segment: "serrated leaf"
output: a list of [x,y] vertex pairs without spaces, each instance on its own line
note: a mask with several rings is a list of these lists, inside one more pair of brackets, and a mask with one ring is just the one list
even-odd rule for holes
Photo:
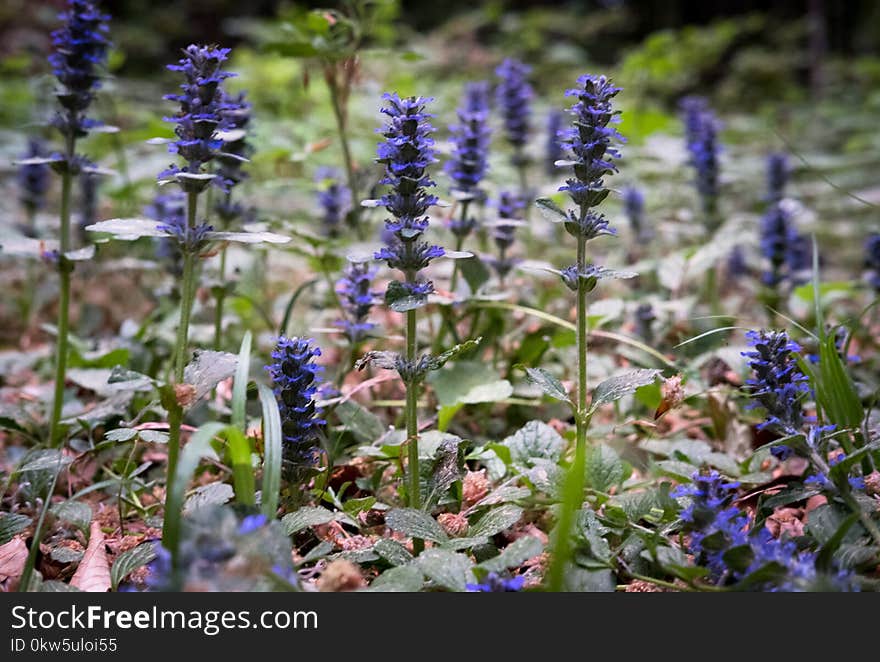
[[571,404],[570,396],[567,390],[560,380],[542,368],[527,368],[525,369],[529,382],[539,387],[543,393],[555,399],[563,401]]
[[565,442],[556,430],[541,421],[534,420],[528,422],[519,430],[502,441],[501,444],[510,450],[510,457],[513,464],[532,466],[534,459],[543,459],[558,462],[561,457],[565,446]]
[[513,395],[513,388],[509,381],[501,378],[490,365],[476,361],[461,361],[431,374],[429,380],[434,388],[440,406],[450,406],[458,404],[472,404],[498,402]]
[[138,431],[132,428],[120,428],[108,431],[104,435],[104,439],[108,441],[120,442],[126,442],[138,437]]
[[234,491],[231,486],[225,483],[216,482],[197,487],[186,500],[183,511],[185,516],[207,506],[222,504],[226,503],[232,499],[234,495]]
[[387,512],[385,519],[386,525],[391,529],[413,538],[418,538],[435,542],[444,542],[449,538],[437,522],[429,515],[419,510],[411,508],[396,508]]
[[18,513],[7,513],[0,516],[0,546],[8,543],[14,536],[23,531],[31,525],[31,518],[25,515]]
[[499,555],[479,564],[478,567],[490,572],[502,572],[508,569],[516,568],[526,561],[542,553],[544,549],[543,543],[535,537],[530,535],[526,535],[517,539],[501,551]]
[[169,435],[166,431],[145,429],[138,432],[138,436],[141,441],[148,443],[167,443],[169,440]]
[[86,231],[103,233],[112,235],[115,239],[129,241],[135,240],[144,237],[166,237],[171,235],[167,232],[158,228],[162,224],[155,220],[143,218],[117,218],[98,222],[85,227]]
[[281,521],[282,525],[288,535],[292,535],[308,527],[325,524],[335,521],[337,517],[336,513],[322,507],[306,506],[284,516]]
[[350,431],[357,441],[363,443],[371,443],[382,437],[386,430],[385,424],[374,414],[352,400],[346,400],[336,405],[335,412],[343,426]]
[[151,542],[146,542],[120,554],[115,560],[111,569],[111,586],[115,591],[121,582],[134,571],[151,562],[156,556],[155,545]]
[[71,459],[60,452],[62,451],[44,449],[27,454],[27,459],[19,471],[23,473],[41,471],[55,471],[71,463]]
[[420,591],[424,584],[424,574],[419,568],[412,566],[399,566],[387,570],[374,580],[368,590],[374,592],[405,592],[410,593]]
[[451,591],[466,591],[466,584],[475,582],[472,569],[474,564],[466,555],[447,550],[438,548],[433,548],[425,551],[416,559],[415,563],[428,578],[441,587]]
[[210,232],[206,233],[206,239],[210,241],[228,241],[240,243],[255,244],[259,243],[282,244],[289,242],[291,238],[271,232]]
[[378,555],[389,563],[394,566],[403,566],[409,563],[413,558],[412,554],[400,543],[390,538],[380,538],[373,544],[373,549]]
[[403,284],[398,281],[391,281],[387,287],[385,295],[385,302],[391,310],[400,313],[404,313],[408,311],[417,309],[426,305],[428,299],[426,294],[414,293]]
[[467,535],[470,537],[491,537],[509,528],[518,522],[522,516],[523,512],[523,508],[512,504],[506,504],[490,510],[483,515],[476,523],[469,527]]
[[74,525],[85,532],[89,528],[93,515],[92,509],[88,504],[78,501],[67,500],[53,505],[49,510],[56,518]]
[[549,198],[539,198],[535,200],[535,204],[538,208],[542,216],[547,220],[554,223],[563,223],[569,220],[567,212],[560,207]]
[[605,404],[613,402],[633,392],[640,387],[653,383],[662,371],[655,369],[637,369],[623,374],[612,377],[600,383],[594,391],[591,406],[591,412]]
[[186,367],[184,373],[184,381],[196,388],[193,402],[197,401],[206,396],[222,381],[234,375],[237,366],[238,358],[235,354],[210,350],[196,350],[193,359]]
[[624,477],[625,469],[623,464],[614,450],[604,444],[600,444],[588,450],[586,458],[586,476],[587,484],[595,490],[601,492],[607,492],[609,488],[621,482]]

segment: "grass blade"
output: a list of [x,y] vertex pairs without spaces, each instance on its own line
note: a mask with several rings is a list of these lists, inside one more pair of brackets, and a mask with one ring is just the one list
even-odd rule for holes
[[252,336],[251,332],[247,331],[242,340],[238,357],[238,361],[234,380],[231,405],[232,409],[231,424],[243,433],[246,428],[247,385],[248,385]]
[[262,495],[262,511],[268,518],[273,519],[277,511],[281,482],[282,434],[280,414],[274,393],[267,385],[258,384],[259,394],[262,407],[264,451]]
[[252,506],[256,504],[254,474],[251,459],[251,448],[250,443],[240,429],[231,425],[224,430],[233,472],[234,488],[237,501],[242,504]]
[[183,449],[180,456],[174,477],[169,477],[171,483],[166,497],[165,510],[166,523],[163,544],[170,552],[176,564],[179,545],[183,504],[187,486],[202,457],[215,454],[210,444],[214,437],[224,430],[224,424],[213,422],[204,425],[197,430]]

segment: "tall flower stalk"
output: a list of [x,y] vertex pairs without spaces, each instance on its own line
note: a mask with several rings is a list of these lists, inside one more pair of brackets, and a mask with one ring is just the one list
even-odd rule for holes
[[55,382],[50,427],[50,437],[53,445],[59,445],[63,438],[63,429],[60,425],[67,365],[71,276],[74,264],[65,256],[72,248],[71,227],[72,182],[92,165],[86,159],[76,154],[76,142],[100,123],[85,116],[100,85],[101,72],[109,45],[107,22],[110,16],[102,14],[93,3],[86,0],[70,0],[67,11],[59,15],[65,25],[52,34],[54,51],[49,60],[59,85],[55,94],[60,106],[51,123],[63,135],[63,152],[51,155],[52,166],[62,177],[59,248],[57,263],[60,284],[58,313]]
[[[223,231],[229,230],[236,221],[241,221],[245,214],[244,206],[233,199],[233,190],[249,176],[242,168],[254,151],[247,139],[249,126],[251,119],[251,105],[245,100],[245,95],[242,91],[236,97],[224,93],[222,114],[226,125],[222,135],[223,141],[222,150],[216,158],[218,164],[215,182],[221,190],[222,196],[213,207]],[[222,341],[224,305],[227,294],[226,272],[227,250],[224,244],[220,249],[219,280],[216,297],[214,332],[214,348],[219,351]]]
[[[418,390],[427,369],[417,357],[416,313],[434,290],[432,282],[423,278],[420,273],[432,260],[446,254],[442,248],[430,244],[422,239],[429,225],[428,209],[437,203],[437,198],[426,191],[435,184],[428,175],[428,167],[435,162],[430,115],[424,110],[432,99],[423,97],[400,98],[397,94],[386,94],[382,96],[386,104],[382,111],[389,119],[381,131],[386,140],[377,147],[377,161],[385,165],[385,176],[382,181],[392,189],[377,202],[392,216],[385,221],[387,244],[375,254],[375,258],[402,272],[403,281],[391,281],[386,292],[386,301],[392,309],[406,314],[406,354],[393,362],[406,387],[406,408],[405,412],[408,448],[408,484],[407,495],[410,507],[419,508],[421,504],[418,440]],[[421,541],[416,541],[417,552],[421,550]]]
[[[180,295],[180,309],[173,361],[173,384],[182,387],[188,355],[189,326],[197,285],[197,263],[212,226],[197,222],[198,198],[212,181],[223,187],[216,174],[206,172],[206,165],[218,156],[225,142],[219,137],[229,126],[228,113],[230,106],[221,88],[222,82],[233,74],[223,71],[222,64],[228,59],[229,49],[207,46],[191,45],[184,50],[184,55],[177,64],[168,65],[168,69],[183,74],[184,82],[180,85],[181,93],[166,95],[166,99],[180,103],[179,112],[167,121],[174,122],[176,139],[169,144],[169,152],[178,154],[184,162],[183,167],[173,165],[159,175],[160,180],[177,182],[186,195],[186,223],[160,224],[158,228],[176,237],[183,259]],[[170,481],[175,477],[180,444],[180,432],[183,416],[182,400],[186,394],[180,393],[166,403],[169,413],[169,445],[167,474]],[[163,538],[165,545],[173,551],[177,549],[176,540],[168,540],[170,518],[166,517]],[[166,512],[182,505],[166,502]]]
[[[45,204],[45,199],[49,184],[49,168],[46,163],[39,162],[35,163],[26,163],[20,166],[18,171],[19,198],[26,215],[26,223],[21,226],[22,233],[31,238],[37,237],[36,220],[37,213]],[[27,151],[21,156],[25,160],[35,159],[40,160],[46,157],[45,148],[41,140],[31,138],[28,142]]]
[[524,197],[528,195],[527,169],[529,161],[525,150],[531,128],[531,104],[534,94],[527,78],[532,69],[523,63],[513,59],[506,59],[494,70],[500,81],[496,89],[496,104],[502,116],[505,136],[514,150],[511,162],[519,174],[521,192]]
[[516,228],[523,224],[523,210],[526,206],[525,200],[518,195],[508,191],[503,191],[499,196],[497,205],[498,211],[498,218],[494,225],[492,234],[494,242],[498,250],[498,256],[491,260],[491,264],[497,275],[500,287],[504,288],[507,277],[517,262],[508,252],[515,242]]
[[[565,212],[553,205],[550,210],[563,221],[565,230],[577,239],[577,263],[561,271],[563,283],[577,294],[577,321],[578,389],[575,410],[576,438],[575,458],[569,472],[565,493],[573,497],[564,499],[556,529],[553,558],[549,574],[550,590],[561,591],[567,561],[569,556],[570,535],[575,513],[583,494],[586,457],[586,437],[591,415],[587,405],[587,295],[606,271],[587,262],[587,242],[600,236],[614,234],[606,218],[594,209],[610,194],[603,177],[618,171],[613,161],[620,156],[614,145],[624,140],[613,126],[620,111],[614,110],[612,100],[621,91],[605,77],[587,74],[578,79],[579,87],[566,92],[577,99],[568,111],[573,117],[573,126],[562,133],[562,143],[570,155],[570,160],[557,162],[560,167],[572,167],[573,174],[559,190],[567,192],[576,207]],[[544,209],[553,204],[539,199],[538,204]]]
[[[468,213],[471,203],[482,199],[483,193],[479,187],[488,170],[488,150],[491,133],[488,123],[489,106],[488,97],[488,82],[471,82],[466,86],[463,103],[457,111],[458,123],[451,126],[453,149],[451,158],[445,165],[445,171],[452,181],[452,192],[460,208],[459,218],[450,221],[449,228],[456,239],[455,251],[462,250],[465,239],[471,234],[476,226],[476,219]],[[457,286],[458,268],[455,262],[451,279],[450,290],[455,292]]]

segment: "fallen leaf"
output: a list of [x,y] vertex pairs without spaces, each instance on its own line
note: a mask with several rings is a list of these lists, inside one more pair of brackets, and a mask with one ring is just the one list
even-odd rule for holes
[[0,547],[0,582],[4,581],[9,578],[16,578],[21,575],[25,565],[28,554],[28,550],[23,538],[21,536],[17,536]]
[[111,586],[110,570],[105,545],[105,537],[99,522],[93,522],[90,529],[89,543],[84,556],[76,572],[71,580],[70,584],[84,592],[107,592]]

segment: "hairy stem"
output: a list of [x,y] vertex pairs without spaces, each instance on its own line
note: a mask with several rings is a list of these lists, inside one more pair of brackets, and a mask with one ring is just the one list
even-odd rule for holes
[[[418,429],[418,385],[410,380],[406,385],[406,409],[405,413],[407,434],[408,452],[408,489],[409,507],[417,509],[421,508],[421,497],[419,467]],[[416,333],[416,309],[407,311],[406,337],[406,360],[412,364],[416,359],[417,344]],[[415,554],[420,553],[424,547],[422,539],[413,539],[413,549]]]
[[[560,513],[556,527],[552,558],[548,581],[548,590],[555,592],[563,591],[564,578],[570,555],[571,534],[576,514],[582,504],[585,485],[586,435],[590,420],[587,405],[587,282],[579,276],[577,292],[577,333],[578,369],[578,385],[577,404],[575,413],[576,435],[575,456],[566,478]],[[586,240],[582,237],[578,237],[578,274],[582,273],[585,265],[585,252]]]
[[71,214],[71,193],[73,177],[71,170],[75,147],[75,139],[67,139],[67,167],[62,175],[62,186],[60,216],[59,294],[56,355],[54,392],[50,426],[50,438],[53,446],[60,446],[64,438],[60,423],[63,405],[68,349],[71,267],[64,256],[71,248],[70,226]]

